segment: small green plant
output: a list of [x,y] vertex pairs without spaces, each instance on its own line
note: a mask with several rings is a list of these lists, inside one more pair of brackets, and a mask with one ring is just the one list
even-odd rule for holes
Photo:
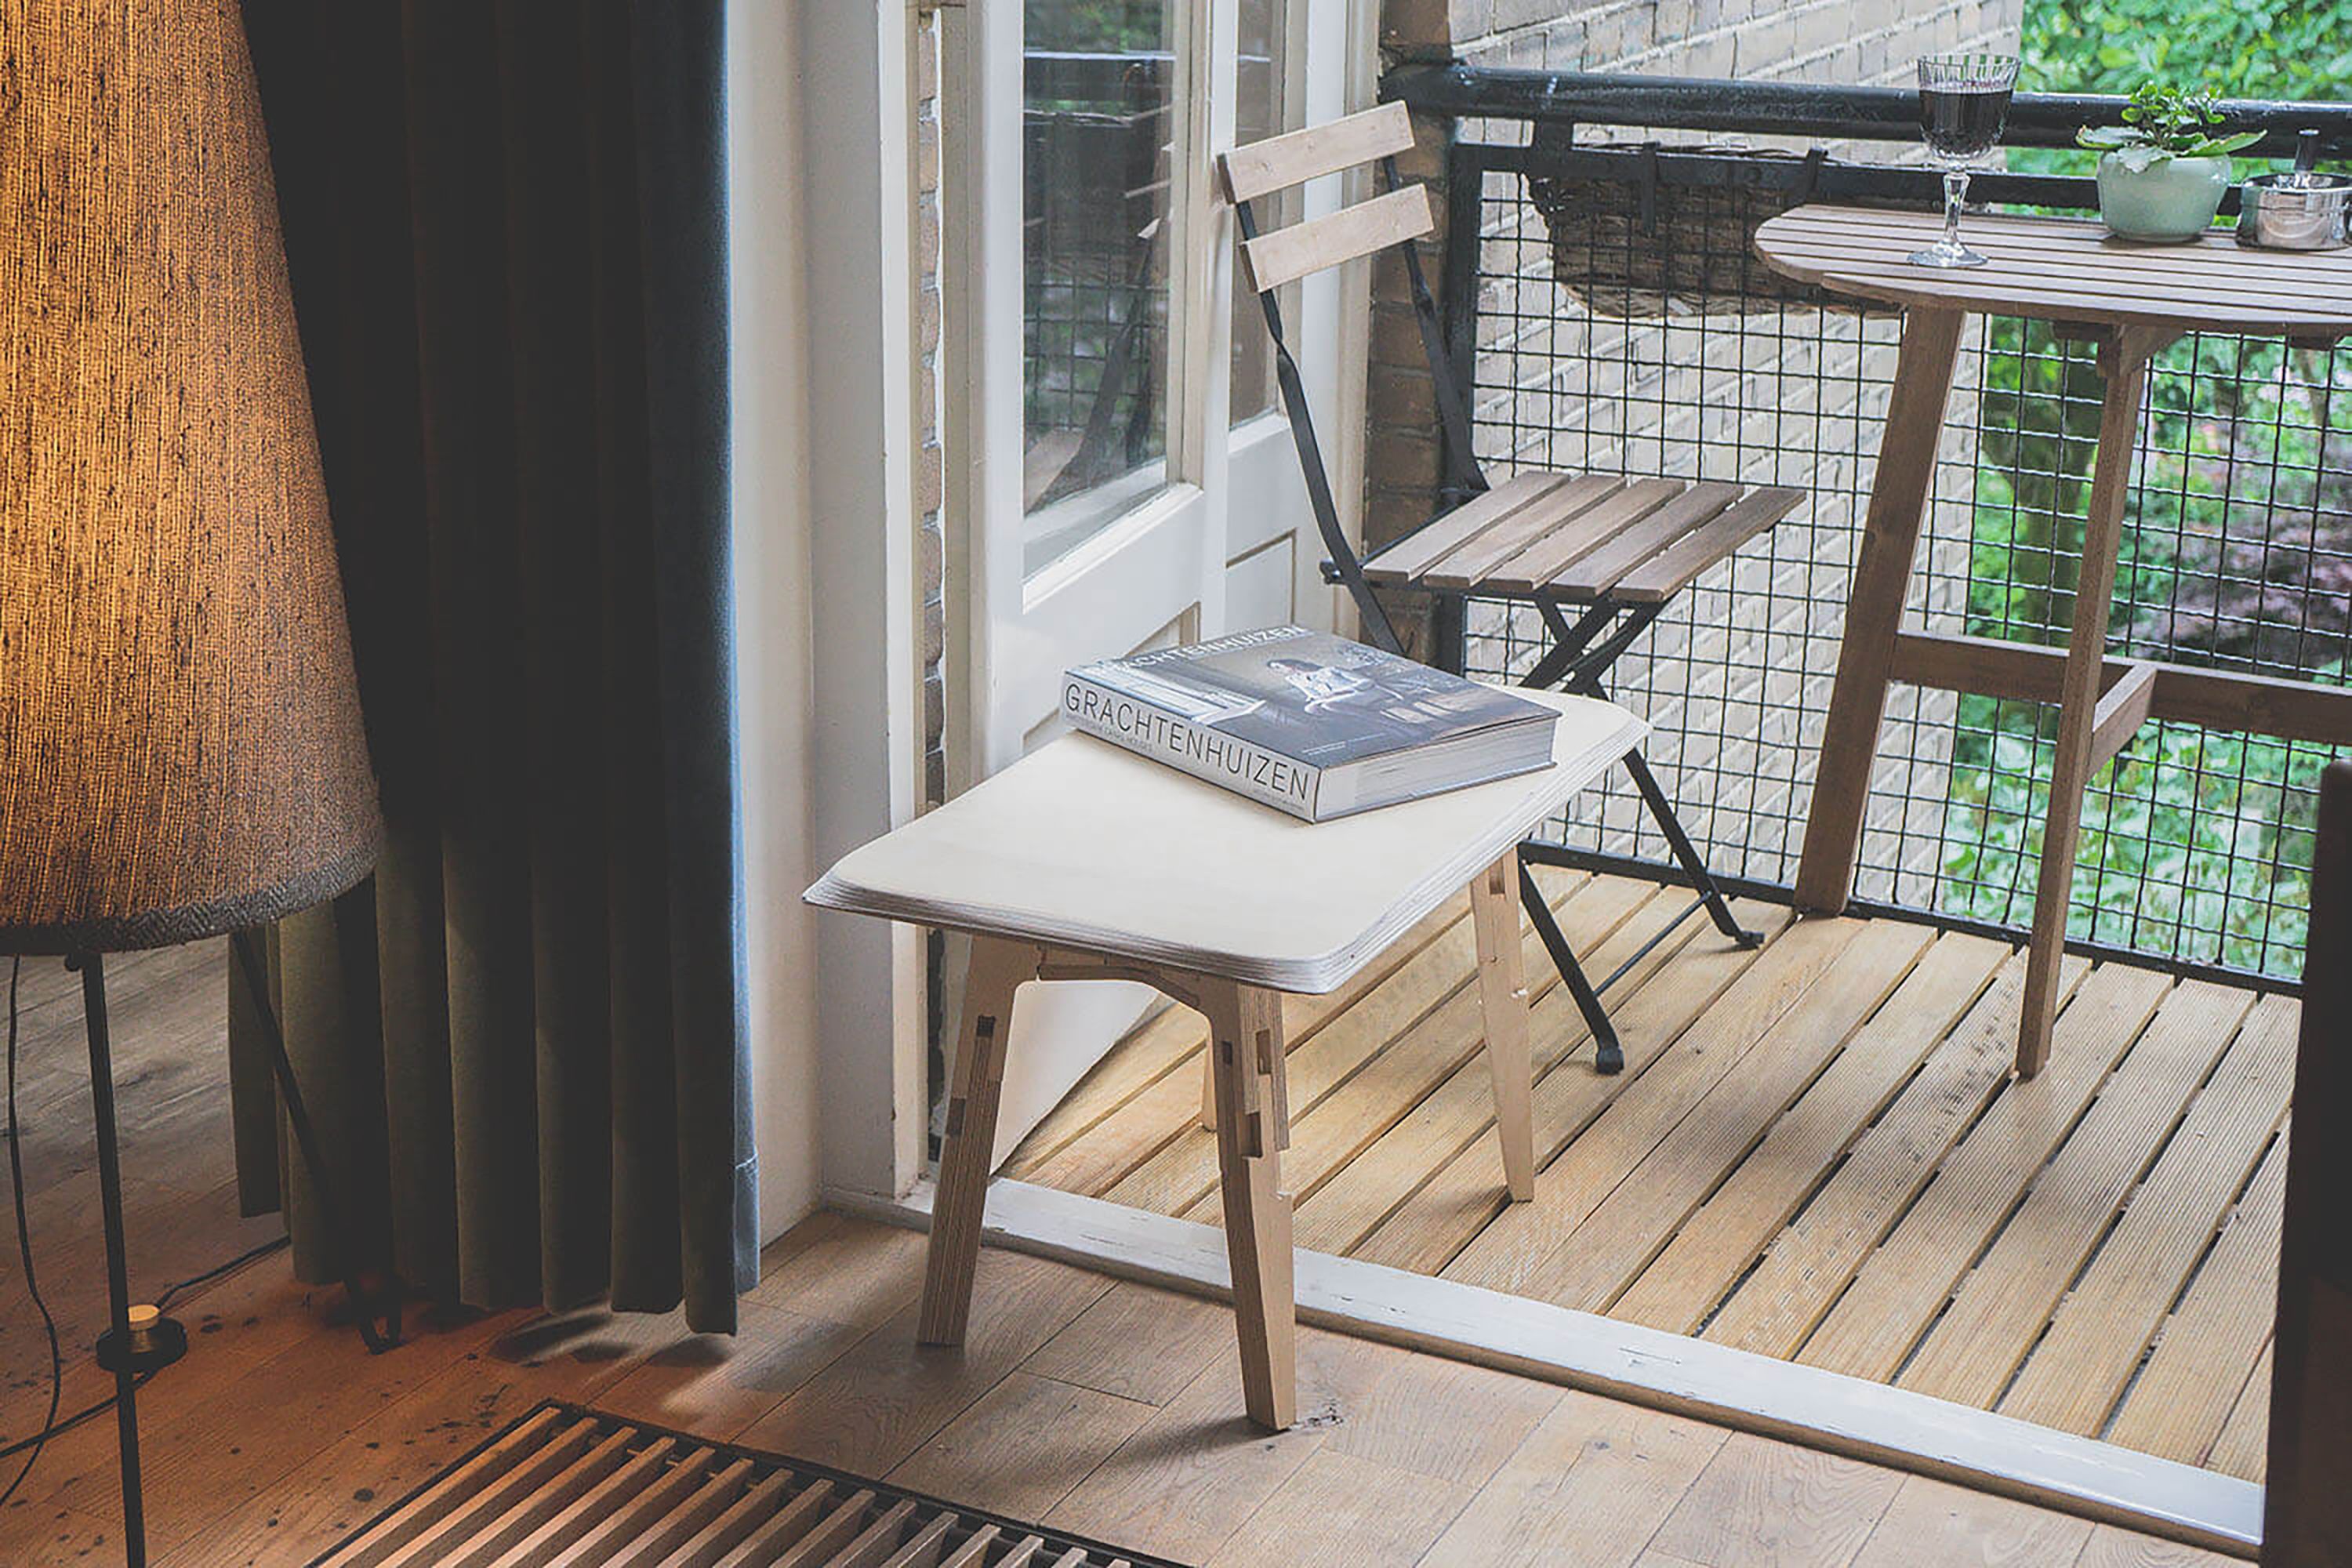
[[2213,129],[2225,119],[2216,107],[2216,95],[2209,89],[2188,90],[2168,87],[2150,78],[2135,89],[2119,126],[2083,128],[2078,133],[2079,145],[2113,154],[2136,173],[2171,159],[2221,156],[2240,151],[2262,139],[2259,131],[2215,135]]

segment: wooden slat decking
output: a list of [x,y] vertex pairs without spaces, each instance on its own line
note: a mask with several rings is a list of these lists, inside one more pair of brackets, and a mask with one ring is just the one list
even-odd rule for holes
[[[1223,1568],[1295,1568],[1301,1563],[1586,1568],[1988,1568],[2224,1567],[2226,1559],[1916,1475],[1364,1340],[1307,1329],[1301,1335],[1302,1404],[1318,1417],[1272,1439],[1240,1422],[1231,1316],[1221,1306],[995,1248],[982,1252],[972,1337],[961,1355],[914,1348],[923,1241],[911,1232],[820,1213],[768,1249],[736,1338],[688,1335],[676,1315],[411,1313],[407,1342],[383,1357],[366,1354],[331,1290],[299,1286],[281,1250],[181,1297],[193,1350],[141,1396],[151,1542],[168,1568],[303,1563],[545,1397],[587,1402],[617,1415],[864,1470],[908,1487]],[[271,1228],[238,1218],[223,1174],[230,1134],[220,1025],[226,952],[218,942],[110,963],[133,1265],[143,1289],[233,1258]],[[25,963],[20,1105],[40,1279],[67,1344],[66,1409],[80,1409],[108,1388],[86,1349],[103,1315],[78,981],[50,959]],[[2142,1376],[2165,1397],[2134,1404],[2158,1428],[2215,1400],[2216,1359],[2175,1347],[2224,1342],[2255,1356],[2268,1326],[2282,1163],[2274,1148],[2242,1207],[2270,1221],[2233,1226],[2180,1307],[2180,1323]],[[0,1563],[33,1568],[120,1561],[113,1424],[101,1419],[53,1438],[0,1521]],[[30,1313],[0,1313],[0,1442],[21,1437],[47,1415],[47,1347]],[[1438,967],[1411,962],[1462,916],[1457,909],[1403,942],[1364,990],[1302,1006],[1296,1018],[1370,1028]],[[1178,1090],[1197,1104],[1197,1079],[1166,1070],[1138,1097],[1132,1048],[1070,1102],[1092,1121]],[[2225,1452],[2256,1453],[2264,1438],[2259,1406],[2244,1405],[2223,1431]],[[1360,1154],[1324,1191],[1379,1189],[1378,1163]]]
[[[1684,921],[1610,994],[1629,1061],[1622,1077],[1595,1076],[1583,1023],[1529,935],[1538,1173],[1534,1201],[1507,1205],[1480,1037],[1467,903],[1433,915],[1349,994],[1287,1001],[1294,1132],[1287,1167],[1300,1246],[1498,1289],[1913,1389],[2259,1480],[2287,1108],[2298,1007],[2291,999],[2122,964],[2068,963],[2051,1067],[2029,1082],[2009,1074],[2025,958],[2005,943],[1894,921],[1792,920],[1786,909],[1751,904],[1742,918],[1770,933],[1759,952],[1738,952],[1697,917]],[[1006,1174],[1214,1225],[1214,1142],[1199,1127],[1201,1020],[1174,1007],[1139,1028],[1022,1144]],[[1547,873],[1563,928],[1602,974],[1683,912],[1688,894],[1631,879]]]

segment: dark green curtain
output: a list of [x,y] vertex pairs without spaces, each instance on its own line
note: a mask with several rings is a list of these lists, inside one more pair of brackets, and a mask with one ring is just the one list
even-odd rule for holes
[[257,1055],[257,1017],[231,983],[232,1055],[247,1211],[285,1210],[305,1278],[333,1278],[341,1246],[447,1300],[664,1310],[683,1302],[693,1328],[727,1332],[756,1268],[730,605],[722,1],[246,0],[389,844],[372,884],[276,931],[271,971],[297,1072],[333,1163],[348,1235],[326,1237]]

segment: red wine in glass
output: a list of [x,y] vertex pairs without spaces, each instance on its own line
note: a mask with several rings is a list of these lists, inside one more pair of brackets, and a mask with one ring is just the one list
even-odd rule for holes
[[1976,53],[1923,58],[1918,67],[1920,123],[1931,163],[1944,171],[1946,217],[1944,237],[1936,244],[1908,258],[1916,265],[1941,268],[1984,266],[1986,258],[1961,244],[1958,229],[1970,170],[1986,163],[1998,146],[2017,79],[2017,58]]
[[2012,89],[2005,86],[1970,84],[1951,86],[1922,86],[1919,93],[1922,132],[1933,157],[1969,165],[1986,157],[2000,142]]

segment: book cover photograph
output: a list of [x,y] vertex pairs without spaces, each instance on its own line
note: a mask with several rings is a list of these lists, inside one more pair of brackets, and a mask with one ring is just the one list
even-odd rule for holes
[[1490,778],[1546,762],[1555,711],[1508,692],[1328,634],[1286,625],[1071,669],[1065,689],[1065,714],[1079,728],[1311,818]]

